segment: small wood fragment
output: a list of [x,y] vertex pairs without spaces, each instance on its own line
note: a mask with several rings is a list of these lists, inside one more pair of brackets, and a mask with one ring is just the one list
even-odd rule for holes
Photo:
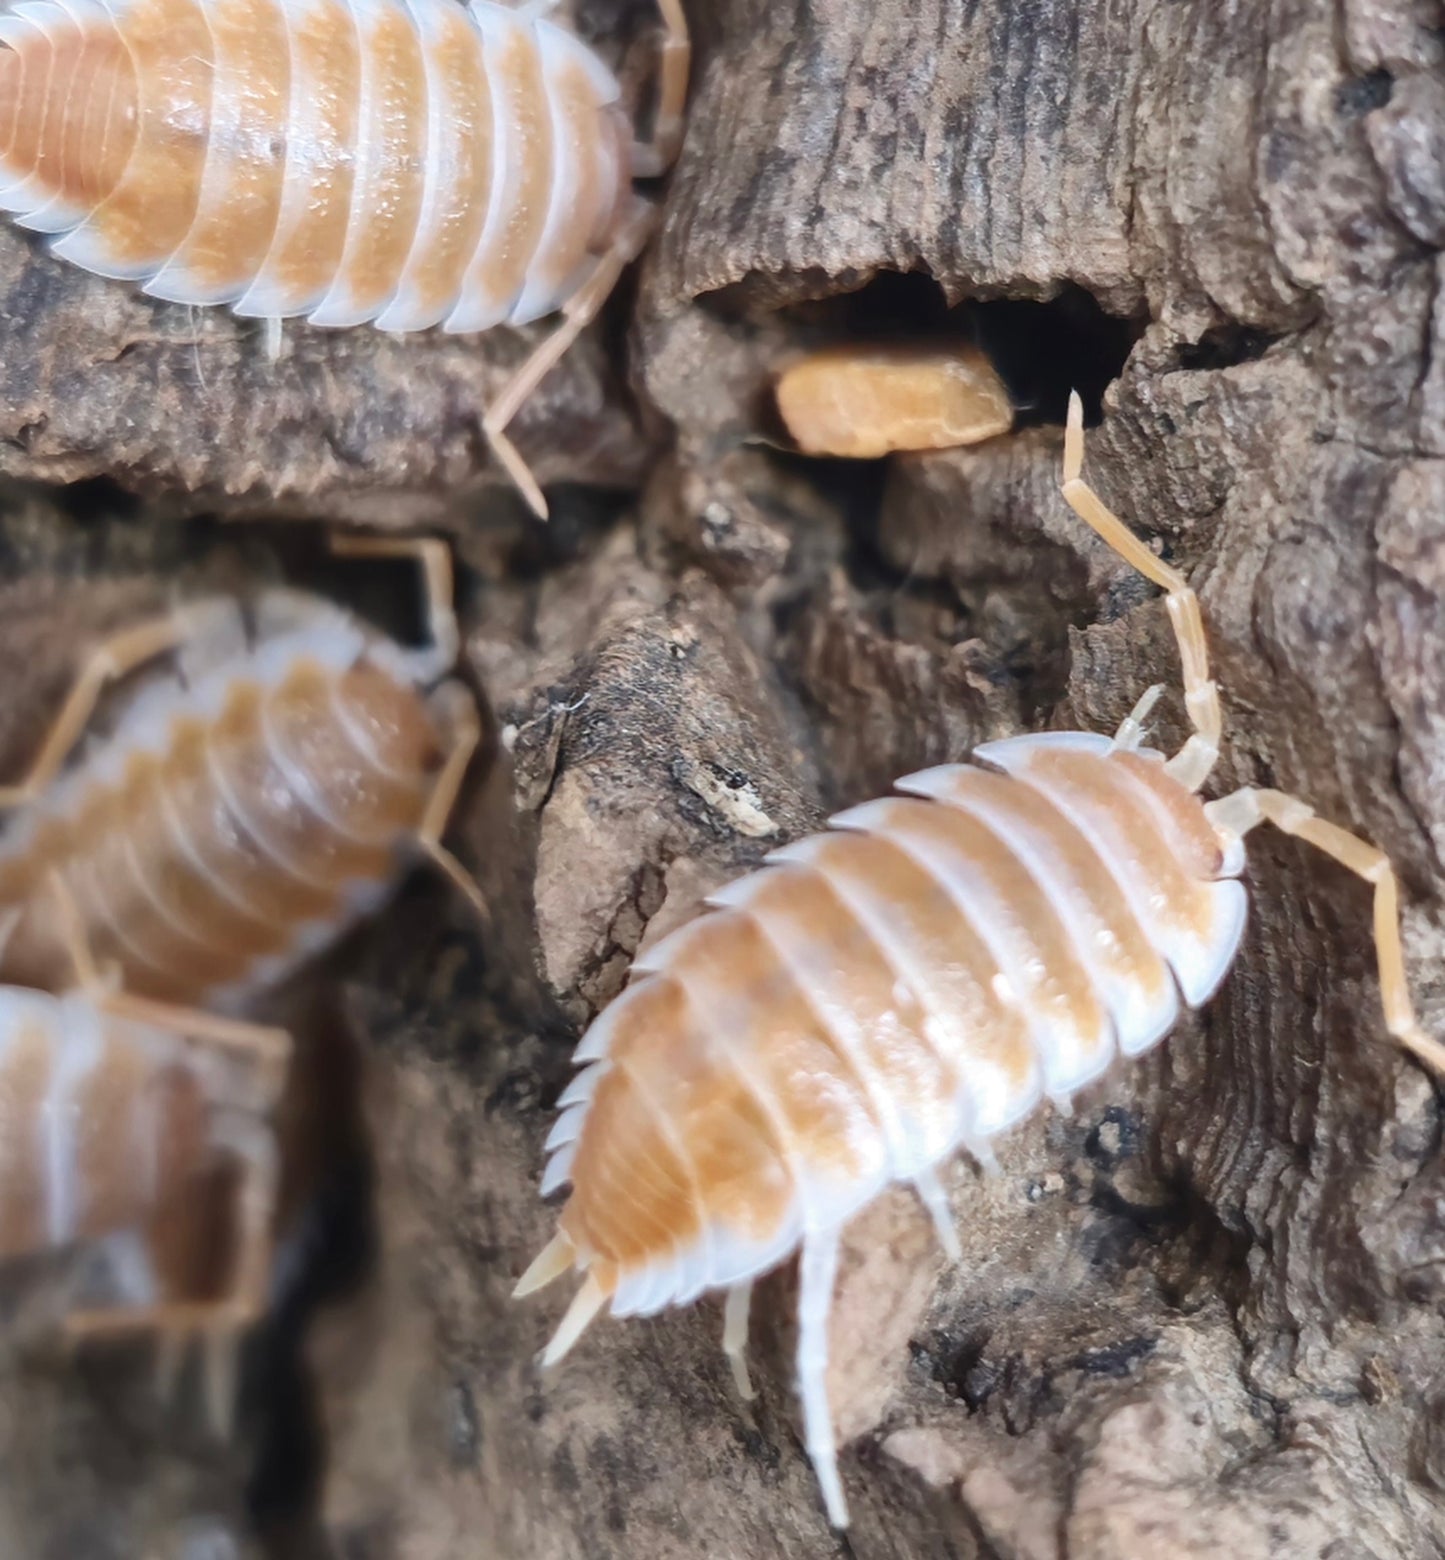
[[802,453],[864,460],[898,451],[940,449],[978,443],[1006,432],[1012,427],[1013,411],[1005,386],[983,352],[972,345],[946,344],[839,345],[815,352],[790,364],[777,378],[777,408],[789,433]]

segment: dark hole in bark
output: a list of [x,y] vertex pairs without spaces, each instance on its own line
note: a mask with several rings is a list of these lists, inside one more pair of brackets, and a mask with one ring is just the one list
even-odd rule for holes
[[787,309],[810,346],[828,341],[927,340],[973,341],[984,350],[1004,381],[1017,410],[1016,427],[1065,423],[1069,391],[1077,389],[1084,400],[1087,421],[1098,421],[1103,391],[1118,375],[1148,321],[1141,317],[1124,318],[1107,314],[1088,290],[1068,282],[1048,301],[1024,299],[969,299],[951,308],[941,287],[925,273],[884,271],[854,291]]
[[962,307],[972,313],[976,337],[1002,377],[1017,408],[1016,427],[1065,423],[1069,393],[1076,389],[1083,398],[1087,423],[1098,422],[1104,390],[1120,373],[1148,321],[1142,318],[1123,318],[1107,314],[1089,292],[1073,284],[1067,284],[1050,301],[1012,300],[977,301]]
[[292,1542],[310,1517],[326,1470],[326,1449],[314,1382],[303,1351],[308,1329],[318,1311],[355,1293],[374,1268],[377,1255],[375,1171],[363,1113],[363,1055],[349,1025],[323,991],[302,992],[288,1022],[301,1041],[287,1094],[278,1112],[277,1129],[284,1146],[271,1300],[267,1319],[250,1343],[244,1382],[241,1417],[251,1428],[256,1452],[245,1496],[258,1529],[271,1540]]
[[80,522],[98,522],[117,519],[128,520],[136,517],[140,509],[140,500],[117,482],[107,477],[94,477],[53,490],[54,503],[69,517]]
[[1212,328],[1205,332],[1198,342],[1182,344],[1177,351],[1180,367],[1189,370],[1217,370],[1259,360],[1275,342],[1282,339],[1280,335],[1232,323]]
[[931,1353],[934,1376],[951,1396],[958,1397],[974,1414],[983,1408],[998,1385],[1005,1361],[985,1358],[993,1332],[986,1325],[970,1331],[952,1345],[942,1339]]
[[1337,87],[1335,93],[1336,111],[1345,117],[1358,117],[1389,104],[1393,94],[1394,76],[1388,69],[1382,67],[1366,74],[1348,79]]

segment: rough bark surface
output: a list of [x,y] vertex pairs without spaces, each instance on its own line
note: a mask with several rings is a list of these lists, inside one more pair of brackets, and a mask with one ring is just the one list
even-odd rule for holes
[[[1227,711],[1227,753],[1211,789],[1252,781],[1292,790],[1392,852],[1404,876],[1409,963],[1427,1028],[1445,1035],[1445,304],[1445,12],[1432,0],[1274,0],[1268,5],[1059,0],[722,0],[702,9],[689,138],[635,302],[631,372],[677,428],[676,447],[621,518],[579,508],[544,537],[500,509],[459,519],[468,661],[489,694],[500,742],[458,825],[496,911],[484,931],[425,880],[326,969],[366,1050],[377,1247],[369,1279],[315,1318],[301,1343],[323,1469],[264,1530],[271,1554],[361,1560],[979,1557],[1024,1560],[1445,1555],[1445,1207],[1438,1088],[1383,1042],[1365,888],[1298,845],[1262,834],[1251,845],[1252,929],[1220,997],[1153,1056],[1009,1138],[991,1179],[960,1162],[948,1173],[965,1259],[946,1265],[910,1195],[886,1196],[850,1230],[834,1315],[832,1392],[856,1526],[830,1535],[799,1442],[790,1373],[792,1274],[769,1279],[755,1301],[756,1404],[733,1399],[715,1306],[594,1328],[563,1369],[544,1381],[534,1363],[563,1299],[510,1304],[509,1288],[554,1221],[534,1192],[545,1134],[579,1028],[622,984],[630,957],[724,880],[899,774],[1031,725],[1112,729],[1150,682],[1168,682],[1157,741],[1181,738],[1177,661],[1158,595],[1083,533],[1057,496],[1062,394],[1078,382],[1103,406],[1087,452],[1093,484],[1201,590]],[[783,352],[855,331],[972,329],[1006,361],[1030,427],[980,448],[845,470],[776,453],[765,389]],[[20,504],[5,517],[3,566],[24,593],[32,642],[66,645],[181,564],[253,573],[269,544]],[[89,1549],[39,1521],[32,1466],[5,1453],[0,1515],[26,1555],[149,1555],[143,1541],[101,1539],[112,1506],[152,1535],[216,1512],[237,1546],[250,1542],[239,1486],[157,1436],[143,1483],[131,1463],[100,1461],[71,1517],[92,1509]],[[376,494],[449,480],[419,424],[396,424],[394,450],[346,482]],[[134,1438],[83,1379],[25,1367],[65,1434]],[[6,718],[15,752],[56,688],[55,662],[6,639],[34,668]],[[230,425],[227,469],[274,465],[270,444]],[[172,453],[144,457],[167,486],[219,490]],[[130,478],[136,463],[98,437],[84,470]],[[348,488],[318,477],[298,503],[321,514]],[[335,411],[297,391],[299,438]],[[274,1406],[264,1466],[286,1464]]]

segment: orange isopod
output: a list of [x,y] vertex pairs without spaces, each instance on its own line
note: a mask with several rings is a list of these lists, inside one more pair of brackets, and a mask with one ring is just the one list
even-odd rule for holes
[[542,1192],[572,1184],[556,1235],[516,1286],[524,1295],[576,1266],[586,1277],[542,1359],[557,1362],[608,1301],[614,1315],[645,1315],[726,1289],[724,1344],[743,1395],[750,1393],[743,1356],[752,1283],[801,1248],[798,1372],[807,1444],[833,1525],[848,1522],[826,1390],[827,1324],[842,1226],[890,1181],[916,1186],[949,1252],[960,1250],[935,1169],[963,1148],[987,1162],[993,1139],[1048,1098],[1063,1107],[1119,1055],[1136,1056],[1163,1040],[1184,1006],[1203,1004],[1231,967],[1246,921],[1243,835],[1263,820],[1312,843],[1375,886],[1375,931],[1386,1027],[1403,1046],[1445,1073],[1445,1048],[1422,1032],[1413,1013],[1400,947],[1396,879],[1387,857],[1281,792],[1247,788],[1207,804],[1197,794],[1216,761],[1222,725],[1196,597],[1181,575],[1157,558],[1082,482],[1082,408],[1073,397],[1066,439],[1063,497],[1127,561],[1164,589],[1183,660],[1185,699],[1195,732],[1172,760],[1140,746],[1153,688],[1115,735],[1050,731],[986,744],[972,758],[900,779],[896,795],[842,812],[826,832],[774,851],[765,867],[710,896],[707,911],[637,959],[632,984],[596,1021],[575,1052],[583,1069],[562,1096]]
[[219,305],[271,321],[304,314],[314,325],[473,332],[565,311],[564,323],[527,360],[483,419],[499,457],[541,514],[541,493],[503,431],[524,399],[597,311],[653,226],[655,207],[632,193],[632,179],[665,171],[680,139],[690,46],[680,0],[660,0],[666,29],[653,140],[636,143],[616,79],[592,51],[562,26],[487,0],[24,0],[0,19],[0,205],[24,225],[54,235],[53,252],[104,277],[139,281],[150,295],[188,304]]
[[[295,591],[267,590],[249,611],[230,597],[200,602],[124,632],[98,650],[80,676],[24,782],[0,791],[0,807],[13,809],[0,832],[0,980],[61,992],[74,981],[75,953],[56,886],[75,903],[81,940],[97,962],[117,966],[127,992],[169,1003],[235,1013],[298,968],[381,902],[417,854],[431,858],[480,906],[479,892],[440,839],[481,731],[476,702],[459,681],[441,681],[458,656],[449,552],[439,540],[352,539],[336,542],[338,552],[419,559],[428,583],[432,643],[406,650],[334,604]],[[175,664],[154,666],[134,690],[118,689],[110,730],[94,738],[59,775],[106,685],[172,652]]]
[[[105,1258],[106,1297],[65,1317],[64,1329],[71,1338],[115,1337],[153,1331],[174,1342],[199,1335],[207,1341],[210,1408],[219,1428],[228,1422],[235,1341],[264,1308],[277,1177],[276,1146],[268,1116],[284,1082],[290,1043],[285,1033],[128,998],[91,982],[95,973],[82,961],[86,986],[60,996],[0,986],[0,1264],[56,1248],[92,1248]],[[223,1252],[206,1250],[217,1220],[216,1190],[230,1208]],[[202,1271],[219,1256],[220,1274]]]

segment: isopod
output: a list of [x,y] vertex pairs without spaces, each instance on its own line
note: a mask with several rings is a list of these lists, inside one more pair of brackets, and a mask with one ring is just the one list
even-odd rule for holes
[[[57,882],[76,904],[83,939],[98,963],[116,966],[129,993],[224,1013],[238,1012],[327,946],[385,899],[412,858],[429,857],[482,909],[479,891],[441,839],[481,731],[476,701],[460,682],[441,680],[458,658],[450,553],[437,539],[336,538],[341,553],[414,558],[427,578],[431,643],[405,649],[336,605],[293,590],[266,590],[249,613],[232,597],[201,601],[124,631],[96,651],[76,681],[24,781],[0,792],[0,808],[14,809],[0,832],[0,980],[60,992],[73,981],[74,956],[52,885]],[[113,724],[66,763],[108,685],[154,663],[133,687],[116,690]]]
[[561,1097],[542,1192],[572,1185],[554,1237],[516,1286],[522,1296],[576,1267],[586,1276],[542,1359],[557,1363],[606,1303],[615,1315],[648,1315],[726,1289],[724,1343],[741,1393],[751,1394],[743,1355],[753,1281],[801,1249],[797,1368],[807,1445],[833,1525],[848,1523],[826,1390],[827,1326],[842,1226],[891,1181],[916,1186],[950,1255],[960,1251],[936,1169],[962,1148],[987,1162],[992,1141],[1048,1097],[1062,1107],[1120,1054],[1135,1057],[1163,1040],[1185,1007],[1204,1004],[1228,972],[1245,929],[1244,834],[1263,821],[1309,842],[1374,886],[1374,927],[1386,1029],[1405,1049],[1445,1073],[1445,1047],[1423,1033],[1412,1010],[1399,937],[1397,880],[1386,856],[1280,791],[1246,788],[1207,804],[1198,794],[1216,762],[1223,721],[1196,596],[1181,574],[1155,556],[1082,481],[1082,407],[1075,395],[1067,424],[1062,491],[1069,505],[1124,559],[1167,592],[1193,734],[1171,760],[1140,745],[1153,688],[1114,736],[1067,731],[1018,736],[980,746],[968,761],[900,779],[895,794],[834,816],[827,831],[773,852],[766,866],[709,897],[706,911],[638,958],[630,987],[597,1018],[575,1053],[582,1070]]
[[547,513],[542,493],[504,431],[525,399],[595,315],[654,227],[656,207],[633,192],[632,180],[665,172],[679,145],[690,52],[682,0],[659,0],[665,28],[653,139],[636,142],[615,77],[588,47],[561,25],[482,0],[127,0],[24,0],[0,19],[0,205],[25,226],[54,235],[53,252],[104,277],[140,282],[148,295],[277,321],[302,314],[317,326],[474,332],[563,312],[562,323],[520,367],[482,421],[499,459],[540,514]]
[[[59,996],[12,986],[0,986],[0,1264],[56,1248],[94,1248],[106,1257],[113,1293],[103,1305],[72,1311],[62,1325],[71,1339],[157,1334],[168,1345],[198,1336],[207,1342],[209,1408],[220,1429],[228,1422],[235,1341],[265,1308],[278,1160],[269,1116],[285,1080],[290,1044],[286,1033],[140,999],[107,988],[80,951],[80,986]],[[206,1243],[215,1233],[217,1175],[229,1213],[219,1271]]]

